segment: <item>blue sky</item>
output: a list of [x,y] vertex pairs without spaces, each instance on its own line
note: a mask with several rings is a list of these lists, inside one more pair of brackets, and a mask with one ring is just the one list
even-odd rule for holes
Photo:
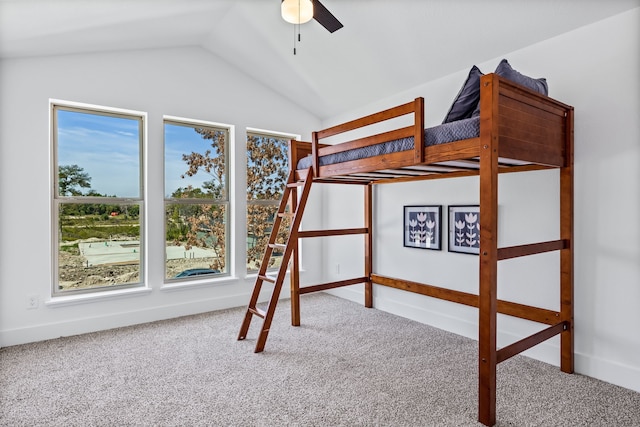
[[182,154],[188,154],[195,152],[204,154],[208,149],[212,151],[211,156],[217,155],[216,151],[211,145],[211,141],[203,139],[192,127],[173,124],[165,123],[165,196],[170,196],[176,189],[190,185],[194,188],[200,188],[205,181],[210,181],[213,177],[201,169],[196,175],[190,177],[185,175],[184,179],[180,177],[188,170],[188,165],[182,158]]
[[57,109],[58,129],[58,165],[79,165],[91,178],[91,188],[101,194],[120,197],[140,197],[140,165],[139,124],[138,120],[69,111]]

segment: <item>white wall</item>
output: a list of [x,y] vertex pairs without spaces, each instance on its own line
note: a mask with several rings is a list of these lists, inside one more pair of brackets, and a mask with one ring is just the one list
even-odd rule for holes
[[[636,219],[640,208],[640,83],[640,8],[622,14],[505,55],[513,67],[532,77],[547,77],[551,96],[575,107],[575,347],[577,372],[640,391],[640,222]],[[404,248],[402,244],[402,206],[415,204],[478,204],[478,178],[457,179],[378,186],[375,190],[375,273],[477,293],[478,286],[477,257],[446,252],[446,242],[442,252]],[[559,238],[557,214],[559,207],[557,170],[500,176],[499,246],[541,241]],[[551,253],[499,263],[499,298],[558,310],[558,256]],[[477,310],[392,289],[375,286],[375,307],[471,337],[477,338]],[[467,74],[465,70],[327,121],[326,126],[411,100],[417,96],[425,96],[427,125],[436,125],[441,121]],[[327,279],[359,275],[362,270],[362,243],[337,241],[324,245]],[[359,220],[361,209],[358,189],[325,192],[325,217],[327,222],[353,208],[354,218]],[[499,315],[499,346],[503,346],[539,329],[534,323]],[[559,365],[559,341],[556,337],[528,351],[527,355]],[[332,291],[337,295],[362,302],[362,286],[355,286]],[[484,73],[492,72],[502,57],[477,64]]]
[[[297,134],[308,140],[310,131],[319,128],[319,120],[204,50],[196,48],[183,48],[6,60],[0,62],[0,228],[0,347],[247,304],[254,279],[245,277],[244,263],[245,249],[245,128],[250,127]],[[49,98],[148,112],[147,173],[147,253],[149,262],[146,278],[147,292],[107,297],[93,294],[78,298],[51,300],[51,267]],[[235,164],[231,171],[235,186],[233,193],[236,202],[231,213],[237,243],[232,252],[233,277],[200,286],[187,286],[175,291],[164,286],[163,190],[163,114],[235,125],[234,149]],[[38,309],[27,310],[27,295],[37,295],[40,301]],[[307,268],[301,280],[313,280],[313,265],[302,260]],[[318,244],[305,246],[304,256],[319,255]],[[305,222],[313,223],[315,215],[311,211],[305,218]]]

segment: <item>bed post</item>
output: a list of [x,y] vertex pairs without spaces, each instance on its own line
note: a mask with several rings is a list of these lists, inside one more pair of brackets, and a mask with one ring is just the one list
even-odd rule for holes
[[298,142],[294,139],[290,139],[288,142],[288,163],[289,171],[295,170],[296,168],[296,162],[298,158],[297,147],[296,143]]
[[414,100],[414,158],[416,163],[423,163],[425,154],[424,127],[424,98],[420,97]]
[[319,143],[318,136],[318,132],[313,131],[315,132],[312,132],[312,156],[313,176],[315,177],[319,177],[319,173],[318,144]]
[[[292,326],[300,326],[300,290],[299,273],[300,269],[299,262],[299,241],[297,238],[292,241],[293,247],[290,263],[290,286],[291,308],[291,318]],[[297,188],[293,187],[291,191],[289,203],[289,212],[293,213],[298,211],[298,195]],[[291,179],[295,182],[295,176]]]
[[483,76],[481,81],[480,150],[480,237],[479,282],[479,382],[478,421],[488,426],[494,425],[496,420],[496,407],[497,333],[497,258],[498,190],[498,89],[499,82],[495,75]]
[[365,194],[364,197],[364,225],[367,230],[365,237],[364,260],[364,276],[368,278],[364,285],[365,287],[365,298],[364,305],[368,308],[373,308],[372,282],[371,280],[372,268],[372,230],[372,184],[370,183],[364,187]]
[[560,238],[569,243],[561,250],[560,259],[561,264],[560,289],[560,310],[561,318],[568,326],[561,334],[561,371],[572,374],[574,370],[574,319],[573,298],[574,294],[573,261],[573,222],[574,206],[573,199],[574,195],[573,156],[573,117],[574,111],[571,107],[567,110],[566,121],[566,151],[565,155],[566,159],[565,165],[560,171]]
[[[292,326],[300,326],[300,303],[299,280],[299,259],[298,242],[296,241],[292,253],[290,277],[291,318]],[[296,163],[298,158],[297,147],[297,141],[292,139],[288,143],[289,149],[289,171],[294,171],[296,167]],[[297,189],[293,187],[291,197],[289,201],[289,212],[296,212],[297,206]],[[295,180],[295,174],[291,175],[291,180]],[[285,192],[283,188],[283,195]]]

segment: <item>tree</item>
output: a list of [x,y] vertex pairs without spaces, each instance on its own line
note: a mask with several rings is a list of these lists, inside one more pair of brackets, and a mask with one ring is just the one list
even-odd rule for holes
[[75,196],[82,195],[80,188],[90,189],[91,177],[85,172],[83,168],[75,165],[63,165],[59,166],[58,175],[58,179],[59,195],[62,196],[70,195]]
[[247,196],[248,200],[279,200],[282,195],[288,172],[288,166],[287,147],[286,140],[279,138],[262,135],[249,135],[247,139]]
[[[254,243],[247,248],[247,263],[259,267],[267,244],[277,209],[277,204],[282,196],[288,172],[287,144],[285,139],[264,135],[252,134],[247,136],[247,198],[248,202],[247,222],[248,236]],[[211,268],[224,269],[225,249],[225,234],[226,213],[223,207],[215,204],[198,204],[196,210],[193,205],[188,213],[186,205],[178,205],[173,208],[181,213],[177,216],[175,210],[171,215],[171,238],[179,237],[188,246],[213,247],[218,256]],[[227,195],[225,176],[226,171],[225,164],[226,133],[215,129],[194,128],[203,138],[210,141],[211,147],[202,153],[194,152],[181,156],[188,168],[182,177],[195,175],[200,172],[208,174],[212,179],[202,184],[202,189],[189,187],[179,188],[172,194],[172,198],[203,198],[226,199]],[[277,243],[286,243],[288,220],[281,229],[277,239]],[[178,216],[187,227],[186,234],[177,220]],[[270,267],[275,266],[278,261],[272,257]],[[251,203],[259,200],[263,203]],[[264,201],[269,201],[265,206]]]
[[196,175],[199,171],[203,171],[209,175],[212,179],[203,183],[203,189],[207,191],[206,196],[221,199],[226,198],[225,175],[226,149],[225,151],[226,132],[218,130],[205,128],[195,128],[194,130],[206,140],[211,140],[211,146],[214,150],[214,154],[212,157],[212,151],[208,149],[203,153],[192,152],[191,154],[183,154],[182,158],[188,164],[188,169],[181,177]]
[[[186,231],[178,224],[173,224],[171,228],[172,234],[184,240],[185,247],[189,249],[193,246],[213,248],[217,256],[209,268],[224,271],[226,255],[226,238],[225,233],[226,213],[224,207],[219,205],[202,203],[194,205],[180,205],[176,208],[181,213],[177,216],[188,226]],[[171,196],[175,198],[223,200],[227,198],[227,193],[225,176],[226,144],[226,132],[214,129],[202,128],[195,128],[196,132],[200,134],[204,140],[209,140],[212,149],[207,149],[204,153],[192,152],[188,154],[183,154],[182,158],[189,168],[181,177],[193,176],[202,171],[210,176],[211,180],[204,182],[201,188],[186,187],[177,189]]]
[[[285,139],[266,135],[250,134],[247,139],[247,198],[248,202],[247,223],[248,235],[253,242],[247,249],[247,264],[254,265],[259,268],[270,236],[274,219],[277,212],[277,203],[267,205],[251,202],[260,201],[270,201],[277,202],[281,199],[286,182],[288,171],[287,143]],[[290,222],[289,218],[283,218],[283,224],[280,228],[276,243],[286,243]],[[275,267],[279,259],[272,256],[269,267]]]

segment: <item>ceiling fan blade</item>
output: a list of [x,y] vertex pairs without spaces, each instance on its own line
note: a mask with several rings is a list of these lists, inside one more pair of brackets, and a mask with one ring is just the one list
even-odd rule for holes
[[330,32],[332,33],[338,30],[343,27],[343,25],[322,3],[318,0],[313,0],[314,12],[313,18]]

